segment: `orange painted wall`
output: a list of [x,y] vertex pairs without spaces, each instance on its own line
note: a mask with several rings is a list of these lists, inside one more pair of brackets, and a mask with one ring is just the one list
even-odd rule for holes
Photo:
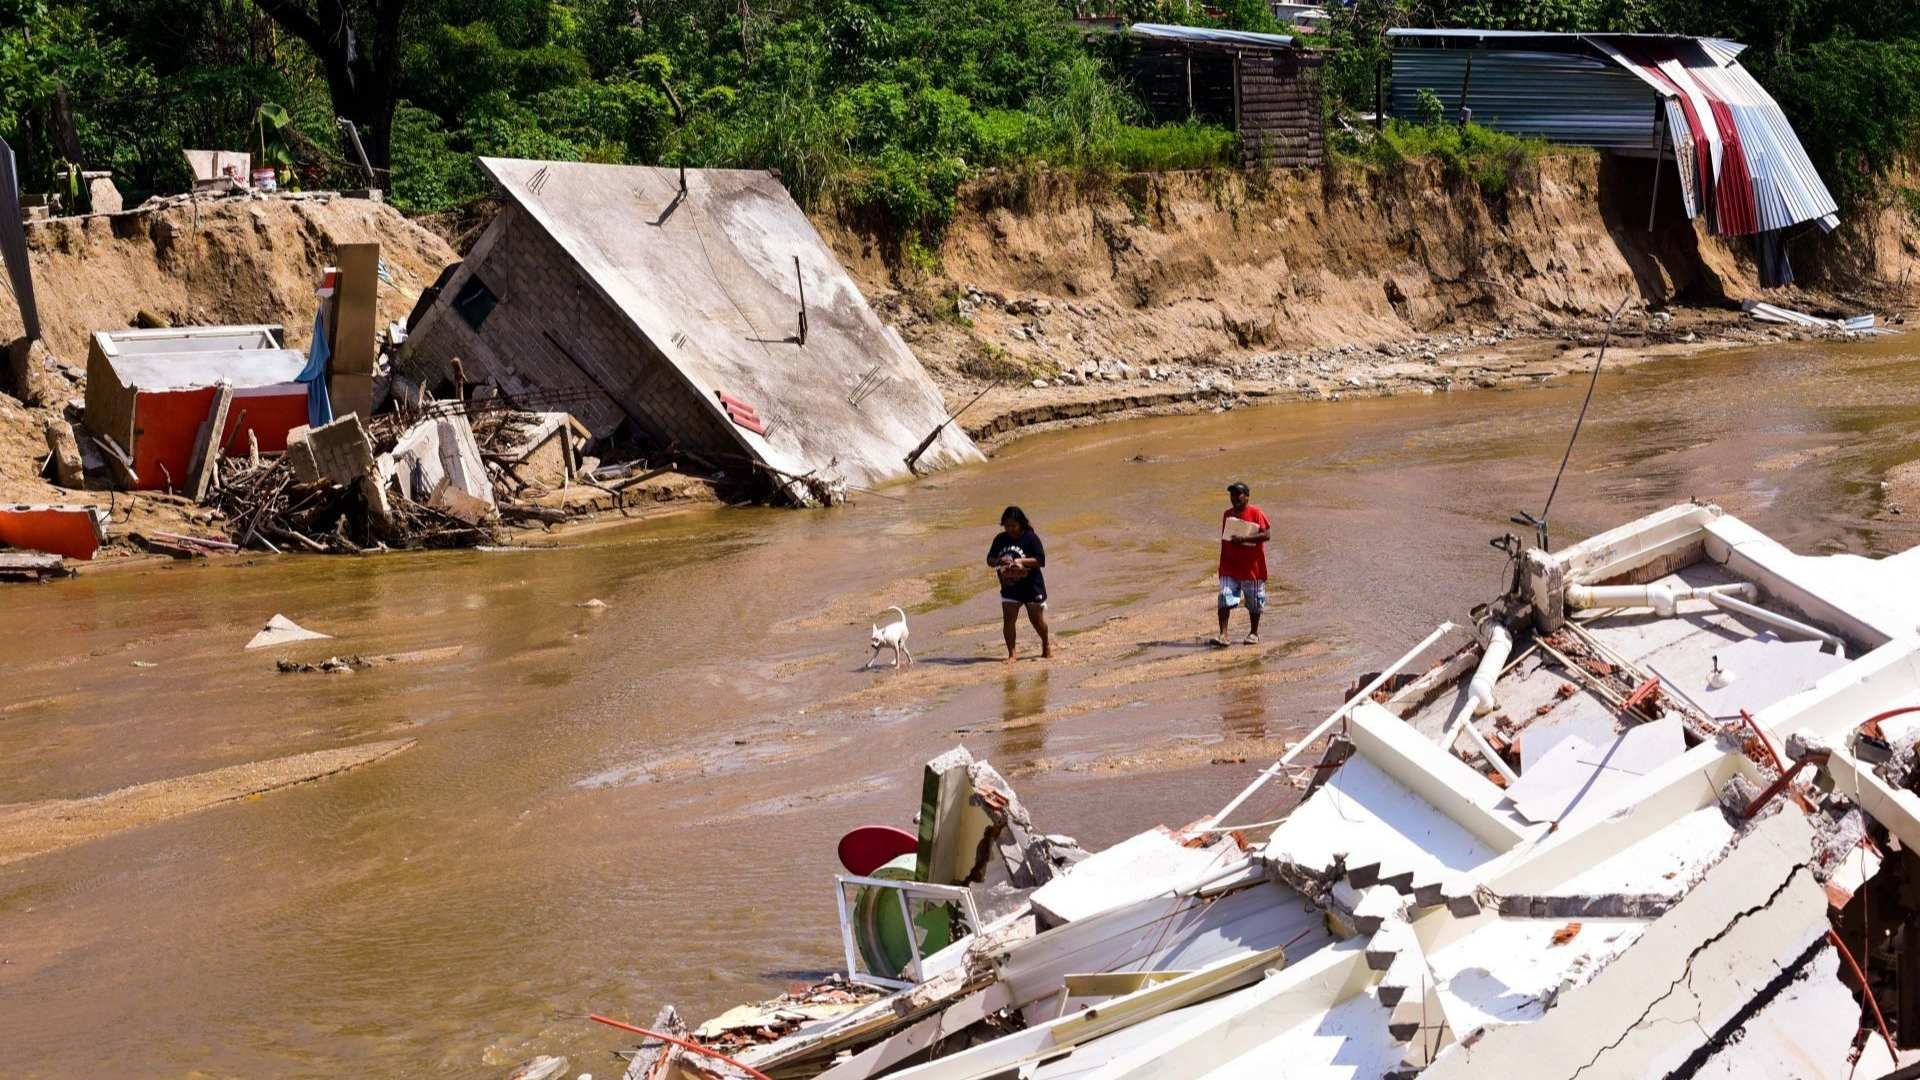
[[[210,387],[179,391],[138,393],[136,401],[134,445],[130,450],[142,489],[157,490],[167,488],[169,474],[175,491],[185,485],[190,469],[190,459],[198,431],[212,407],[214,388]],[[284,452],[289,429],[307,423],[307,396],[304,386],[286,390],[275,387],[265,391],[246,390],[237,392],[229,410],[222,448],[229,457],[246,453],[246,430],[252,429],[263,452]]]
[[50,553],[73,559],[90,560],[98,546],[98,537],[91,512],[80,508],[18,507],[0,506],[0,543],[14,548]]

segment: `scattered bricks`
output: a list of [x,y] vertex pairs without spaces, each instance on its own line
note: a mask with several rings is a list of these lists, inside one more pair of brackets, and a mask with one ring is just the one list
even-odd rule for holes
[[287,457],[298,479],[306,483],[351,484],[376,471],[371,442],[364,424],[356,412],[318,428],[297,427],[288,432]]

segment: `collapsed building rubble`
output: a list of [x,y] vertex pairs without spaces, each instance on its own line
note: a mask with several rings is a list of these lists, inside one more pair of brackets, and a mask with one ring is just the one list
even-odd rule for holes
[[825,987],[870,986],[883,996],[808,1014],[805,994],[735,1011],[674,1038],[723,1050],[732,1064],[661,1041],[645,1043],[624,1074],[631,1080],[698,1076],[988,1078],[1626,1076],[1882,1076],[1920,1059],[1920,769],[1920,548],[1887,559],[1797,555],[1714,506],[1687,503],[1551,553],[1506,539],[1512,587],[1476,613],[1470,642],[1445,625],[1373,679],[1223,809],[1178,828],[1155,828],[1092,856],[1038,833],[1003,781],[961,749],[929,762],[914,842],[852,845],[887,864],[836,878],[847,973]]
[[948,423],[939,390],[897,333],[884,324],[779,180],[765,171],[661,168],[588,163],[481,158],[478,164],[496,183],[504,204],[464,261],[451,268],[416,311],[395,365],[402,375],[431,385],[469,376],[520,400],[563,399],[588,432],[604,440],[619,434],[658,458],[679,452],[753,478],[776,501],[810,505],[840,501],[848,489],[904,477],[917,467],[938,468],[982,459],[964,432]]

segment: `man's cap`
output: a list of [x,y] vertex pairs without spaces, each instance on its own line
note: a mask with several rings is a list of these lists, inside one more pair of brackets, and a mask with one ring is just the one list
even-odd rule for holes
[[1250,490],[1247,484],[1237,481],[1228,485],[1226,490],[1230,495],[1235,494],[1250,494]]

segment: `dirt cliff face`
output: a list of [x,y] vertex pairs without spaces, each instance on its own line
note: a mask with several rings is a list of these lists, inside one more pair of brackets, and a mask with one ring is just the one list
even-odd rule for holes
[[[67,218],[28,224],[27,235],[44,338],[60,362],[83,370],[89,336],[95,330],[131,327],[142,308],[176,325],[271,323],[286,326],[290,345],[304,348],[315,315],[315,290],[337,244],[379,242],[392,281],[380,284],[379,321],[403,320],[420,293],[455,256],[446,243],[383,203],[322,196],[299,198],[234,198],[178,204],[122,214]],[[20,314],[10,294],[0,293],[0,343],[21,334]]]
[[[1576,152],[1546,155],[1502,197],[1491,197],[1433,164],[1410,164],[1389,174],[1348,165],[1321,173],[1251,178],[1228,172],[1142,175],[1084,187],[1058,176],[989,176],[963,192],[963,208],[932,260],[900,259],[881,234],[843,217],[822,226],[862,284],[892,315],[928,366],[957,377],[1034,374],[1099,362],[1227,366],[1249,355],[1503,328],[1527,331],[1592,320],[1626,299],[1651,305],[1708,304],[1759,295],[1748,242],[1713,239],[1685,218],[1670,174],[1655,200],[1650,164]],[[1795,245],[1803,281],[1883,268],[1884,258],[1813,258]],[[1791,292],[1769,298],[1805,303]]]

